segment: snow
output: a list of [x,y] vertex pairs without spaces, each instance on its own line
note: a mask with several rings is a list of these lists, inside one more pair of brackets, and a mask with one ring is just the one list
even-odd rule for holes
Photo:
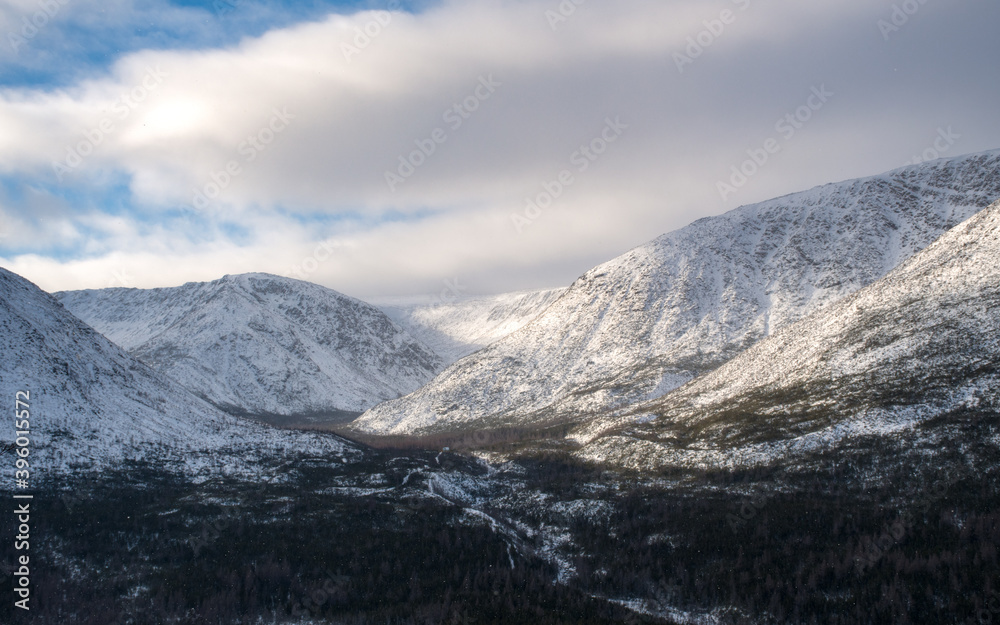
[[412,391],[428,381],[444,364],[430,349],[406,333],[375,307],[314,284],[265,274],[247,274],[173,288],[144,290],[123,288],[58,293],[56,297],[71,312],[147,364],[219,407],[243,415],[318,415],[340,412],[360,412],[380,402]]
[[[996,409],[1000,404],[1000,323],[1000,205],[999,201],[953,229],[879,281],[756,344],[720,368],[661,398],[634,408],[635,415],[616,415],[581,428],[574,439],[587,445],[579,454],[586,459],[643,468],[667,464],[713,465],[765,463],[786,455],[828,448],[837,441],[864,436],[888,436],[959,408]],[[700,441],[723,439],[730,445],[679,448],[667,433],[679,430],[700,432]],[[730,443],[751,440],[770,428],[781,441],[734,446]],[[653,434],[658,440],[637,440],[630,432]],[[806,432],[789,436],[788,420],[796,416],[795,430]],[[645,418],[650,412],[659,416],[653,422]],[[625,426],[623,434],[611,433]],[[720,420],[719,414],[735,415]]]
[[534,320],[518,330],[450,366],[417,392],[370,409],[351,425],[364,433],[391,435],[423,434],[584,420],[663,395],[706,372],[715,369],[756,342],[870,284],[1000,197],[1000,151],[920,164],[878,176],[827,185],[700,220],[631,251],[586,273]]
[[[57,480],[59,475],[78,470],[99,470],[119,465],[126,460],[159,462],[188,474],[261,479],[260,458],[306,453],[335,461],[356,459],[362,453],[341,439],[325,435],[280,431],[225,414],[140,362],[66,311],[55,299],[21,277],[0,268],[0,347],[5,355],[0,365],[0,394],[12,408],[17,391],[29,391],[31,479]],[[0,431],[3,440],[14,440],[14,420],[5,420]],[[13,479],[13,463],[4,463],[3,475]]]
[[515,292],[497,295],[472,297],[456,296],[449,301],[416,297],[385,298],[373,300],[386,314],[411,334],[433,349],[449,365],[521,328],[539,315],[564,293],[565,289]]

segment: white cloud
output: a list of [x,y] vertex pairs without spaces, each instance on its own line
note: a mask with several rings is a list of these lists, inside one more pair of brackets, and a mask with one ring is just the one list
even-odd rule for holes
[[[108,77],[58,91],[0,90],[0,173],[56,185],[51,163],[93,148],[63,183],[76,188],[116,170],[128,172],[137,212],[103,228],[87,259],[64,261],[7,253],[5,265],[54,289],[101,285],[117,265],[130,265],[137,285],[168,284],[250,270],[286,273],[328,235],[344,243],[310,278],[356,295],[434,290],[442,280],[459,276],[481,291],[565,283],[595,263],[708,213],[816,184],[902,165],[940,124],[956,124],[972,139],[955,153],[1000,145],[1000,131],[983,102],[959,97],[962,88],[984,89],[972,68],[957,73],[925,49],[932,37],[959,42],[954,62],[979,45],[958,29],[974,11],[929,5],[888,47],[875,24],[887,8],[859,0],[836,2],[585,2],[553,31],[545,14],[559,2],[450,2],[419,14],[364,12],[273,31],[225,50],[140,52],[123,57]],[[773,132],[776,119],[797,107],[822,83],[837,95],[747,186],[723,203],[715,182]],[[519,233],[510,219],[566,169],[574,178],[559,198]],[[582,172],[573,153],[599,136],[610,116],[628,125],[621,137]],[[736,16],[681,74],[673,58],[725,10]],[[253,236],[238,245],[213,226],[213,244],[179,226],[237,219]],[[191,220],[158,221],[157,213],[192,203],[197,191],[211,195],[221,186],[217,200]],[[286,212],[362,216],[368,225],[304,227]],[[391,191],[384,176],[421,145],[435,147],[411,175]],[[56,229],[39,232],[57,246],[67,234]],[[383,224],[384,215],[412,217]],[[476,111],[453,110],[467,100]],[[933,86],[949,81],[952,93]]]

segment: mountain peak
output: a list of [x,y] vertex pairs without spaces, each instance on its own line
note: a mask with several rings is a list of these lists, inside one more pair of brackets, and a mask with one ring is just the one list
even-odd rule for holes
[[[32,457],[40,456],[32,465],[46,467],[42,474],[50,477],[79,468],[98,468],[120,465],[123,458],[146,462],[163,461],[193,467],[200,464],[225,465],[230,472],[239,471],[251,457],[288,447],[309,445],[314,451],[336,455],[346,447],[334,438],[289,434],[279,441],[270,429],[221,412],[170,379],[157,374],[68,312],[56,299],[22,277],[0,267],[0,347],[5,355],[0,366],[0,391],[11,399],[20,391],[45,426],[31,431]],[[4,440],[14,439],[14,420],[5,423]],[[6,475],[11,478],[14,465],[10,463]]]
[[579,454],[587,459],[649,469],[672,463],[697,463],[736,457],[769,461],[779,454],[813,450],[844,438],[897,431],[964,408],[994,412],[1000,403],[1000,320],[996,314],[1000,304],[1000,205],[999,201],[954,228],[875,283],[762,340],[716,370],[662,397],[582,427],[572,438],[587,445]]
[[254,273],[225,276],[209,283],[190,283],[174,288],[124,291],[118,290],[65,292],[57,295],[65,307],[155,369],[169,375],[216,405],[230,411],[262,417],[354,413],[413,390],[429,380],[441,365],[437,356],[374,307],[316,284],[268,274]]
[[707,218],[655,239],[585,273],[561,298],[525,327],[453,365],[413,395],[375,407],[351,426],[372,434],[434,433],[469,428],[531,427],[588,419],[609,410],[659,396],[718,366],[766,336],[870,284],[1000,197],[1000,154],[999,150],[912,166],[876,176],[832,184],[736,209],[720,216]]

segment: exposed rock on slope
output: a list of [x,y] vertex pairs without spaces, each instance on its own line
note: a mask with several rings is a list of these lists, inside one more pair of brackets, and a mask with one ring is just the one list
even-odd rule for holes
[[67,309],[157,371],[168,375],[196,394],[227,411],[252,415],[313,415],[343,412],[359,413],[381,401],[405,394],[428,382],[442,363],[431,350],[405,332],[375,307],[315,284],[263,274],[226,276],[218,281],[158,289],[109,289],[60,293],[56,295]]
[[[972,409],[1000,415],[1000,201],[942,236],[939,240],[876,283],[763,340],[718,369],[669,394],[616,418],[598,420],[581,429],[576,438],[582,441],[599,436],[580,453],[585,457],[644,469],[691,459],[739,455],[759,459],[795,448],[808,449],[853,435],[879,433],[908,428],[916,423],[957,410]],[[624,427],[624,431],[599,437],[600,432]]]
[[706,218],[655,240],[586,273],[540,316],[518,331],[449,367],[421,390],[399,400],[386,402],[365,413],[351,426],[370,434],[418,434],[509,426],[528,426],[585,419],[612,409],[659,396],[720,365],[764,337],[877,280],[944,233],[1000,197],[1000,150],[908,167],[882,175],[830,185],[741,208],[717,217]]
[[[0,363],[0,392],[13,410],[17,392],[27,391],[30,431],[30,473],[34,479],[50,478],[64,471],[105,467],[126,460],[169,461],[193,470],[203,466],[221,467],[228,471],[253,470],[252,462],[261,456],[311,452],[332,459],[347,453],[350,448],[332,437],[283,432],[223,413],[170,380],[164,378],[66,311],[55,299],[21,277],[0,268],[0,348],[5,356]],[[4,441],[14,441],[14,419],[4,419]],[[13,462],[3,464],[13,470]]]

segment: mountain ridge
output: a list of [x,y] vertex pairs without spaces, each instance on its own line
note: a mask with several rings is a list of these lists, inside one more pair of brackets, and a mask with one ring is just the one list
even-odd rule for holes
[[375,406],[350,425],[353,429],[371,435],[417,435],[486,428],[532,427],[576,421],[663,394],[720,365],[769,334],[873,282],[946,232],[1000,197],[1000,149],[906,167],[875,176],[831,184],[736,209],[720,216],[701,219],[686,227],[661,236],[585,273],[547,310],[518,331],[452,365],[416,393]]
[[264,274],[227,275],[219,280],[158,289],[109,289],[63,292],[55,295],[66,308],[141,360],[228,412],[251,415],[296,415],[358,413],[381,401],[416,389],[441,367],[441,361],[434,353],[369,304],[315,284]]
[[586,445],[579,455],[591,460],[647,469],[699,456],[720,457],[738,447],[758,450],[763,457],[767,448],[804,446],[821,439],[826,445],[846,437],[912,428],[939,416],[966,409],[996,413],[1000,403],[1000,288],[1000,200],[948,232],[880,280],[765,339],[717,369],[668,394],[614,416],[582,426],[570,439]]
[[[0,392],[13,399],[18,391],[28,392],[32,476],[42,473],[43,479],[78,470],[97,470],[124,462],[163,463],[189,472],[209,468],[227,474],[257,473],[254,461],[265,455],[310,452],[343,459],[352,454],[350,446],[335,437],[279,431],[222,412],[136,359],[70,313],[56,299],[22,277],[0,268],[0,346],[6,356],[0,364]],[[4,422],[5,440],[14,440],[14,419]],[[13,471],[13,461],[6,470]]]

